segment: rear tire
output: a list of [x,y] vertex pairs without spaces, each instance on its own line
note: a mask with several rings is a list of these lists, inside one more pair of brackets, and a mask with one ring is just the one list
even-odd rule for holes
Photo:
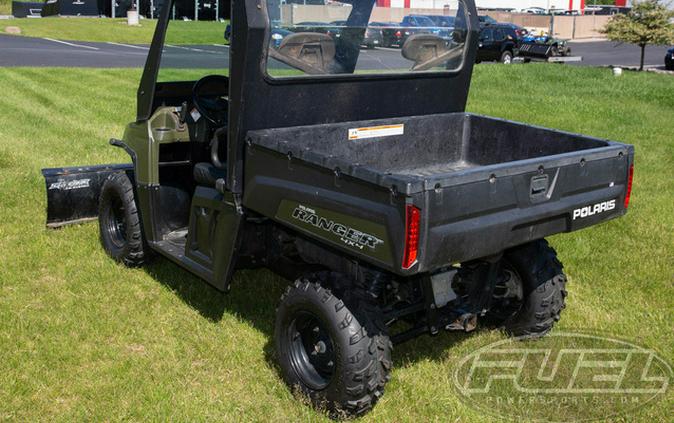
[[[516,337],[537,338],[546,335],[560,318],[562,311],[565,307],[566,289],[566,279],[561,262],[557,258],[555,250],[544,240],[538,240],[507,251],[504,255],[503,262],[504,268],[513,273],[513,277],[519,278],[521,285],[522,300],[518,310],[509,316],[499,316],[502,320],[500,326],[509,334]],[[492,313],[491,320],[497,320],[498,313]]]
[[99,200],[99,223],[100,237],[103,248],[109,256],[129,267],[141,266],[145,261],[147,254],[141,227],[141,223],[134,196],[133,186],[126,173],[116,173],[109,176],[103,186]]
[[500,60],[501,63],[504,64],[508,65],[512,64],[513,59],[513,55],[511,51],[507,50],[502,53]]
[[334,416],[354,416],[363,414],[371,409],[384,392],[384,387],[390,377],[392,345],[386,332],[379,309],[363,299],[338,298],[329,287],[325,277],[314,276],[298,279],[283,295],[277,309],[274,336],[277,355],[283,378],[288,385],[306,395],[316,407],[326,409]]

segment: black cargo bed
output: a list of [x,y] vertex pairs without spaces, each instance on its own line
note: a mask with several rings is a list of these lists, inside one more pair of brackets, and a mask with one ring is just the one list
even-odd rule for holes
[[[249,134],[249,140],[254,144],[385,187],[395,186],[397,190],[409,195],[426,190],[483,179],[494,172],[508,175],[530,171],[533,166],[544,166],[552,161],[557,166],[578,162],[580,153],[583,160],[595,160],[614,156],[623,149],[627,153],[626,146],[605,140],[466,113],[453,113],[372,121],[351,122],[254,131]],[[404,125],[403,134],[353,140],[349,140],[349,130],[356,128],[372,128],[386,125]]]

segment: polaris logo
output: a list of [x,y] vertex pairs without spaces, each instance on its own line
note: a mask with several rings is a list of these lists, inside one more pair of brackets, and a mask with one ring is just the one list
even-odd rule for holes
[[590,216],[608,211],[615,209],[616,205],[616,199],[580,208],[573,211],[573,220],[576,220],[578,218],[585,218]]
[[310,224],[320,229],[338,236],[341,241],[348,245],[362,250],[365,247],[375,250],[377,246],[384,243],[384,241],[374,236],[320,216],[312,208],[300,205],[292,213],[293,218],[302,222]]

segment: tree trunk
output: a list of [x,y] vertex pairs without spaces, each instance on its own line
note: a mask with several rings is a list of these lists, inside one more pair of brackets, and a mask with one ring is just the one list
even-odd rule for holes
[[641,46],[640,44],[641,50],[640,64],[639,71],[643,71],[644,70],[645,52],[646,45],[644,44],[642,44]]

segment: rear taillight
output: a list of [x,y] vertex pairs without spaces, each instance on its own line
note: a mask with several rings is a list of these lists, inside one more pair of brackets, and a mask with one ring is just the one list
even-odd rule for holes
[[627,209],[629,205],[632,187],[634,168],[634,164],[630,165],[628,177],[626,193],[624,201],[624,208]]
[[406,205],[405,232],[405,242],[402,265],[403,269],[408,269],[412,267],[417,260],[420,226],[420,209],[410,204]]
[[395,33],[395,37],[398,38],[400,38],[402,36],[402,32],[399,30],[398,29]]

